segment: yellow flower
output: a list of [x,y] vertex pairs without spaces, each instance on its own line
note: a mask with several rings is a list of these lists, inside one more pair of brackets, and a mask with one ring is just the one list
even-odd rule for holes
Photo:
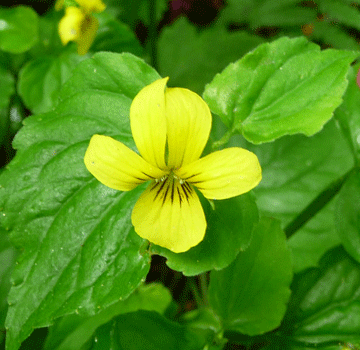
[[166,88],[168,77],[156,81],[142,89],[134,99],[130,109],[130,121],[133,137],[140,155],[130,149],[122,143],[107,136],[95,135],[91,138],[84,160],[87,168],[99,181],[108,187],[122,191],[129,191],[145,181],[151,181],[136,203],[132,213],[131,219],[137,234],[143,238],[177,253],[184,252],[202,241],[206,230],[206,219],[194,186],[208,199],[224,199],[240,195],[254,188],[261,181],[261,169],[256,155],[242,148],[230,148],[215,152],[199,159],[207,142],[210,132],[212,119],[210,110],[201,97],[189,90],[181,88]]
[[[95,12],[102,12],[105,8],[105,6],[101,0],[75,0],[81,7],[70,6],[66,8],[64,17],[60,20],[58,30],[63,45],[66,45],[69,41],[73,41],[77,43],[78,53],[82,55],[86,54],[95,38],[99,24],[97,19],[93,16],[91,14]],[[62,8],[64,0],[58,0],[54,6],[57,10]]]

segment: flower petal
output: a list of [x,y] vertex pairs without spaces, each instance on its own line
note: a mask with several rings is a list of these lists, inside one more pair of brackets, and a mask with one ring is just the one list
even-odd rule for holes
[[60,20],[58,28],[59,34],[61,40],[63,45],[65,45],[70,41],[75,41],[80,37],[81,33],[81,26],[85,18],[85,14],[77,7],[70,6],[66,8],[65,16]]
[[166,169],[165,158],[166,130],[165,107],[165,100],[164,91],[168,78],[156,80],[156,81],[142,89],[136,96],[131,104],[130,115],[131,128],[134,140],[140,153],[145,160],[151,164],[161,169]]
[[106,7],[104,3],[100,0],[76,0],[76,1],[84,10],[88,14],[96,12],[100,12],[104,11]]
[[138,185],[146,181],[163,176],[165,174],[160,170],[155,168],[144,160],[136,153],[120,142],[115,140],[110,137],[101,135],[94,135],[91,139],[84,160],[86,166],[90,173],[102,183],[108,187],[122,191],[128,191],[134,188]]
[[256,186],[261,180],[261,168],[257,156],[251,152],[241,148],[229,148],[212,153],[180,169],[176,175],[197,187],[204,195],[207,199],[224,199],[234,197],[249,191]]
[[77,41],[77,50],[79,55],[84,55],[87,53],[91,46],[96,36],[97,31],[99,26],[99,22],[98,21],[95,17],[87,15],[84,19],[84,20],[81,27],[81,35],[77,38],[76,43]]
[[193,188],[187,184],[180,185],[178,181],[172,181],[168,180],[157,182],[152,182],[144,193],[140,197],[135,205],[132,214],[132,222],[138,235],[151,242],[166,248],[176,253],[185,252],[202,241],[206,230],[206,221],[204,213],[198,197]]
[[55,5],[55,10],[58,11],[62,9],[64,5],[64,1],[66,0],[56,0]]
[[177,169],[198,159],[202,153],[209,137],[212,119],[211,113],[209,108],[203,99],[195,93],[189,90],[181,88],[168,88],[165,93],[165,102],[167,126],[168,159],[167,163],[169,167]]

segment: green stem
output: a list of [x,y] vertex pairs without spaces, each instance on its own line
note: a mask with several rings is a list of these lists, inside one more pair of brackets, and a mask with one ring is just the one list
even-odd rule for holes
[[206,272],[199,275],[200,284],[200,288],[202,297],[203,305],[207,306],[208,304],[207,292],[208,290],[208,283],[207,276]]
[[221,147],[228,143],[230,139],[233,134],[233,132],[230,128],[223,136],[221,139],[216,141],[212,143],[212,151],[220,149]]
[[198,287],[196,283],[194,278],[189,278],[188,280],[189,286],[191,290],[195,300],[197,307],[199,308],[203,306],[203,301],[198,289]]
[[151,63],[153,67],[157,70],[158,70],[157,54],[157,34],[156,13],[156,1],[158,0],[150,0],[149,3],[149,39],[150,51]]
[[356,168],[354,167],[349,171],[337,180],[333,182],[322,192],[296,217],[293,221],[288,224],[284,230],[287,238],[291,237],[295,233],[302,227],[312,218],[338,193],[348,177]]

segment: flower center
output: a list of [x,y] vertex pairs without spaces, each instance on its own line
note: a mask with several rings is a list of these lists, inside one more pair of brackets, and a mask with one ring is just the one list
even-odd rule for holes
[[163,205],[168,202],[172,203],[177,203],[181,206],[185,199],[189,204],[189,198],[194,195],[194,190],[191,185],[183,179],[179,178],[171,169],[169,173],[158,179],[155,179],[151,185],[150,191],[155,191],[156,193],[153,200],[161,200]]

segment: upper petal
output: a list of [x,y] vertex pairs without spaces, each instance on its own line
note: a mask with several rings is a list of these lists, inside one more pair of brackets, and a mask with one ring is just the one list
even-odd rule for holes
[[76,1],[84,10],[84,11],[88,13],[88,14],[96,12],[100,12],[104,11],[106,7],[104,3],[100,0],[76,0]]
[[256,186],[261,180],[261,168],[257,156],[253,153],[247,150],[240,148],[228,148],[223,150],[212,153],[180,169],[176,174],[181,178],[194,185],[203,193],[206,198],[213,199],[224,199],[233,197],[249,191]]
[[55,10],[58,11],[63,8],[64,4],[64,1],[66,0],[56,0],[55,5]]
[[91,139],[87,150],[84,159],[85,164],[90,173],[102,183],[108,187],[122,191],[128,191],[134,188],[141,183],[148,180],[160,177],[164,174],[162,171],[154,167],[148,163],[137,154],[122,143],[110,137],[101,135],[94,135]]
[[76,7],[71,6],[66,8],[65,15],[60,21],[58,26],[59,34],[61,40],[64,46],[70,41],[75,41],[80,37],[81,33],[81,26],[85,18],[85,14],[80,9]]
[[202,241],[204,237],[206,229],[206,221],[204,213],[198,197],[193,188],[187,184],[185,188],[176,181],[167,181],[151,183],[147,189],[140,197],[134,207],[131,218],[136,232],[139,236],[176,253],[185,252]]
[[195,93],[187,89],[181,88],[168,88],[165,93],[165,100],[167,131],[168,155],[168,167],[177,169],[198,159],[203,151],[209,137],[212,119],[211,113],[209,108],[203,99]]
[[165,103],[165,98],[164,91],[168,78],[156,80],[156,81],[142,89],[136,96],[131,104],[130,115],[131,128],[134,140],[140,153],[145,160],[151,164],[161,169],[166,169],[165,158],[166,132]]

